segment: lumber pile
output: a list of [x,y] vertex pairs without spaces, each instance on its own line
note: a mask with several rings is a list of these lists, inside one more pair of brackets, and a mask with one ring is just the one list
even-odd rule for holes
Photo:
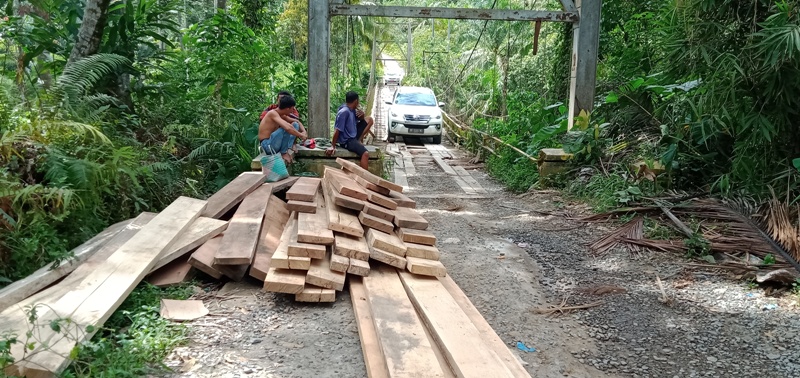
[[[57,377],[69,364],[74,346],[91,338],[143,278],[154,285],[167,286],[187,281],[197,270],[216,280],[249,280],[263,283],[263,291],[292,295],[297,302],[333,303],[339,293],[349,286],[369,377],[423,376],[428,377],[528,377],[525,369],[451,279],[440,259],[436,236],[428,230],[429,224],[415,209],[416,203],[402,193],[402,187],[376,176],[347,161],[338,159],[341,169],[327,167],[322,178],[291,178],[278,183],[264,183],[264,174],[245,172],[205,201],[181,196],[159,214],[143,213],[136,218],[113,226],[75,250],[75,266],[37,272],[29,278],[0,291],[0,334],[35,335],[35,339],[11,345],[13,364],[4,369],[6,375],[30,377]],[[32,325],[25,307],[36,306],[36,320]],[[286,189],[285,197],[275,194]]]
[[300,178],[287,192],[286,210],[289,214],[280,235],[277,229],[273,232],[272,254],[263,279],[265,291],[294,295],[297,302],[334,302],[337,292],[344,289],[347,276],[368,276],[372,268],[369,261],[375,261],[403,269],[415,274],[431,276],[446,276],[446,269],[439,260],[435,236],[426,230],[429,223],[414,210],[415,202],[402,193],[403,187],[378,177],[346,160],[336,159],[343,169],[326,167],[322,179]]

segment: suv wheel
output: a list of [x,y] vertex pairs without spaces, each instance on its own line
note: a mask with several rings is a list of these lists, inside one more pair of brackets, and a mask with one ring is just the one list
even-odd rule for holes
[[394,133],[389,132],[388,135],[387,139],[388,143],[395,143],[396,137]]
[[434,144],[441,144],[442,136],[440,135],[436,135],[438,136],[433,136],[432,139]]

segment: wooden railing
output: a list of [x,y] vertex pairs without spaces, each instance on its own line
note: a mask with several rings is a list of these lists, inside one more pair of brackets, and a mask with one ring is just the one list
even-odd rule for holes
[[480,135],[480,148],[484,149],[494,155],[499,155],[496,151],[498,144],[514,151],[533,162],[538,163],[539,159],[530,155],[518,148],[490,134],[466,125],[452,117],[446,113],[442,112],[445,127],[449,134],[455,136],[456,140],[451,140],[456,144],[468,146],[470,141],[469,134]]

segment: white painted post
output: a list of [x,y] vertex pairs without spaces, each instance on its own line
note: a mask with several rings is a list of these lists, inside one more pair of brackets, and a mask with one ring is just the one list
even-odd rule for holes
[[571,62],[570,80],[569,111],[570,116],[569,125],[570,130],[574,125],[574,117],[579,115],[582,110],[590,113],[593,109],[596,86],[596,74],[599,44],[600,19],[602,0],[576,0],[575,4],[580,16],[580,20],[573,29],[573,48]]
[[308,131],[310,137],[330,138],[330,123],[329,119],[330,105],[329,75],[330,45],[330,29],[329,0],[315,0],[309,1],[308,14],[308,108]]

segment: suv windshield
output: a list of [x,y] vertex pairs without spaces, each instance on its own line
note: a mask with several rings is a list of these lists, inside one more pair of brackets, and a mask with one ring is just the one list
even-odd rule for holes
[[437,106],[433,94],[427,93],[399,93],[395,100],[395,104],[400,105],[408,105],[431,106]]

